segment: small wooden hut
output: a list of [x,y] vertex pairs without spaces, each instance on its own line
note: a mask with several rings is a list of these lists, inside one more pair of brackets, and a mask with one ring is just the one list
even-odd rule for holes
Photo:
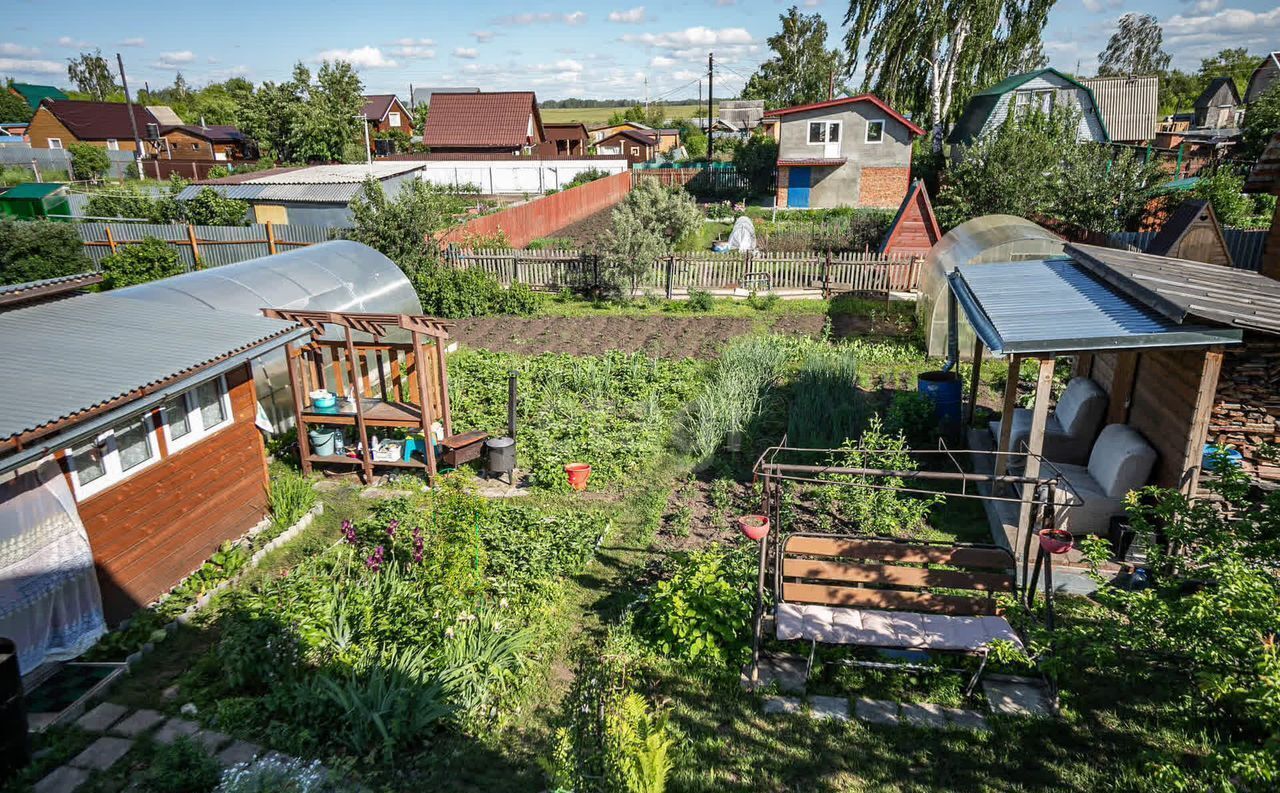
[[906,254],[924,256],[928,254],[933,245],[941,239],[942,234],[923,180],[918,179],[914,183],[900,206],[880,247],[880,254]]
[[1182,203],[1170,216],[1161,230],[1146,248],[1148,254],[1184,259],[1229,267],[1233,267],[1233,261],[1220,225],[1210,202],[1206,200],[1189,200]]

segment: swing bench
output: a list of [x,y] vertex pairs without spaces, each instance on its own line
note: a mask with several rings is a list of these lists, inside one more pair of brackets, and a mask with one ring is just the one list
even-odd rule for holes
[[[774,621],[776,639],[809,641],[811,646],[806,672],[808,678],[818,643],[887,650],[958,654],[980,657],[980,666],[969,681],[966,695],[977,685],[986,666],[989,643],[1000,639],[1022,649],[1023,641],[998,611],[995,594],[1016,592],[1014,555],[995,545],[959,545],[890,538],[795,533],[778,542],[774,587],[775,600]],[[873,667],[912,668],[911,664],[850,662]]]

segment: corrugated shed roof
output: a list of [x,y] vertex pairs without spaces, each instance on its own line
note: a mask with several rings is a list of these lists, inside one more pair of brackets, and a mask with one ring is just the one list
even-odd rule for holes
[[1159,78],[1155,76],[1138,77],[1111,77],[1095,78],[1083,81],[1084,85],[1093,91],[1099,112],[1114,140],[1125,141],[1149,140],[1154,137],[1157,129]]
[[1068,244],[1066,250],[1079,264],[1112,286],[1174,321],[1183,322],[1188,316],[1230,326],[1280,334],[1280,282],[1257,273],[1218,265],[1089,245]]
[[1034,261],[958,266],[950,277],[951,288],[974,329],[993,353],[1055,353],[1075,351],[1177,346],[1202,346],[1239,342],[1241,331],[1182,325],[1103,283],[1072,260],[1051,259]]
[[268,176],[287,173],[305,169],[308,166],[282,166],[256,171],[248,171],[230,174],[227,176],[214,179],[196,180],[191,184],[204,185],[221,185],[240,184]]
[[254,184],[286,184],[307,185],[330,184],[360,184],[369,176],[382,180],[420,169],[422,165],[407,161],[387,161],[379,160],[365,164],[343,164],[319,165],[278,173],[258,173],[244,182]]
[[[540,142],[544,135],[534,92],[489,92],[458,94],[434,94],[424,127],[423,138],[427,147],[519,147],[531,142]],[[535,128],[534,141],[529,140],[529,128],[531,115]]]
[[178,131],[213,142],[229,143],[245,140],[246,136],[235,125],[209,125],[205,126],[181,124],[173,126],[162,127],[162,134],[167,134],[174,131]]
[[100,273],[88,272],[15,284],[0,286],[0,305],[25,300],[28,296],[56,294],[99,283],[104,279]]
[[0,336],[7,341],[6,353],[0,361],[0,438],[10,438],[92,410],[137,391],[175,379],[228,356],[285,337],[296,324],[224,312],[196,312],[184,308],[115,299],[104,293],[37,305],[0,314]]
[[[123,103],[44,99],[41,104],[80,140],[133,139],[134,132],[130,121],[129,106]],[[137,123],[137,134],[146,136],[146,124],[159,124],[156,118],[144,107],[133,105],[133,115]]]
[[26,199],[36,199],[45,197],[65,190],[64,184],[45,182],[46,183],[27,182],[9,188],[2,194],[5,198]]
[[362,189],[361,183],[330,184],[261,184],[247,183],[236,185],[190,185],[182,190],[177,196],[178,200],[192,200],[204,189],[213,189],[227,198],[250,201],[277,201],[336,204],[348,204]]
[[185,123],[172,108],[166,105],[149,105],[145,107],[162,125],[171,126],[181,126]]

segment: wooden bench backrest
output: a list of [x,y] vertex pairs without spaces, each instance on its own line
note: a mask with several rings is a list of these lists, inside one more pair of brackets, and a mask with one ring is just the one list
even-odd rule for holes
[[906,542],[882,538],[854,538],[829,536],[793,535],[785,539],[779,553],[778,596],[780,601],[846,607],[959,615],[995,614],[995,594],[1014,592],[1014,559],[1009,552],[994,546],[962,546]]

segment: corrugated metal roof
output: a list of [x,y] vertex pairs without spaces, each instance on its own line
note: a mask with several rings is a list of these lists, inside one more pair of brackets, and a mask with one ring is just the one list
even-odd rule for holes
[[0,313],[0,338],[6,339],[6,353],[0,361],[0,438],[12,437],[96,408],[135,391],[164,382],[235,353],[275,340],[282,343],[296,324],[227,312],[192,311],[182,307],[121,300],[102,292]]
[[1152,139],[1157,130],[1159,77],[1154,76],[1139,77],[1119,77],[1095,78],[1082,82],[1093,91],[1099,112],[1104,120],[1113,140],[1122,141],[1139,141]]
[[1179,322],[1191,317],[1232,326],[1280,334],[1280,282],[1257,273],[1218,265],[1096,246],[1069,244],[1065,251],[1082,266],[1112,286],[1164,316]]
[[1065,259],[1050,259],[1025,262],[958,266],[950,278],[951,286],[963,311],[988,348],[996,354],[1023,353],[1031,354],[1094,350],[1179,346],[1204,346],[1239,342],[1241,331],[1182,325],[1160,314],[1093,277],[1076,262]]
[[343,164],[321,165],[280,173],[275,173],[245,180],[249,184],[282,184],[305,185],[330,184],[360,184],[370,176],[382,180],[423,168],[422,164],[409,161],[380,161],[364,164]]

